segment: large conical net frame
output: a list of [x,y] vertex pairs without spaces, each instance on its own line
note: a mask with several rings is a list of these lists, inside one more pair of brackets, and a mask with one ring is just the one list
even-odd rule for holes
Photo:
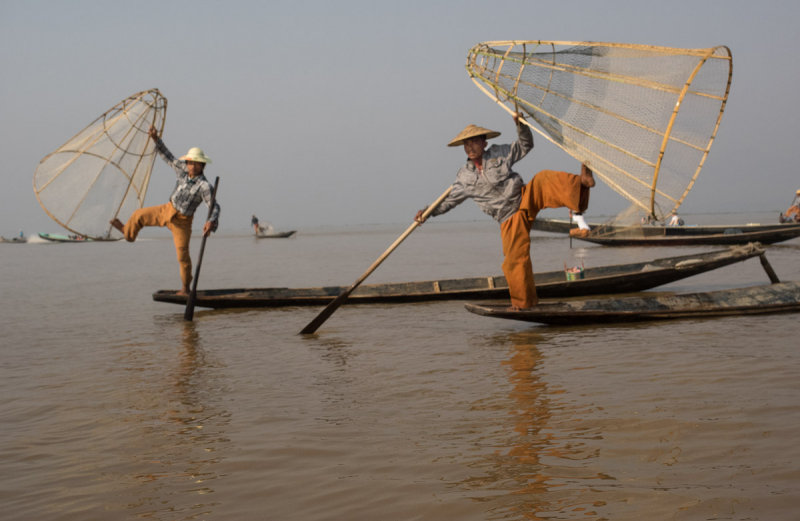
[[125,99],[104,113],[60,147],[42,159],[34,174],[33,183],[37,199],[47,214],[63,227],[77,234],[96,239],[110,238],[112,233],[111,220],[118,217],[125,219],[135,210],[143,206],[156,154],[155,145],[148,133],[151,124],[162,134],[165,120],[167,101],[156,88],[137,93]]
[[731,50],[724,46],[702,49],[686,49],[615,43],[540,41],[493,41],[478,44],[469,51],[466,68],[477,86],[509,112],[525,111],[542,129],[526,121],[529,126],[581,162],[587,163],[602,181],[653,217],[660,219],[681,205],[698,177],[717,133],[730,89],[732,74]]

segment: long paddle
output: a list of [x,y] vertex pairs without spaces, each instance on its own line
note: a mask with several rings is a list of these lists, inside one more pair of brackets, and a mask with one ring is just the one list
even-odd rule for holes
[[[416,219],[409,227],[353,284],[339,295],[331,302],[310,322],[300,331],[300,334],[312,334],[341,306],[352,292],[388,257],[397,246],[421,224]],[[449,194],[453,187],[447,187],[449,188],[425,210],[421,216],[422,221],[426,220],[433,211]]]
[[[187,298],[187,303],[184,315],[184,321],[193,321],[193,316],[197,289],[197,285],[205,247],[207,236],[204,234],[202,238],[197,264],[191,290],[189,295]],[[219,176],[216,176],[214,187],[213,187],[207,220],[211,217],[215,203],[217,191],[219,183]]]

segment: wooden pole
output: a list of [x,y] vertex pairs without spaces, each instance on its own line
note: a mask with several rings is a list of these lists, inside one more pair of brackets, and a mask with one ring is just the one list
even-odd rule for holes
[[[193,316],[197,289],[197,285],[205,247],[207,236],[204,234],[201,242],[195,274],[192,283],[192,287],[189,295],[187,298],[187,303],[184,315],[184,321],[193,321]],[[217,176],[215,182],[212,193],[209,209],[207,221],[210,219],[215,205],[217,191],[219,183],[219,176]]]
[[[390,255],[397,246],[404,241],[406,237],[412,233],[421,223],[416,220],[406,230],[351,286],[340,294],[331,302],[310,322],[300,331],[300,334],[313,334],[345,301],[352,292]],[[449,188],[425,210],[421,217],[422,221],[426,220],[433,211],[449,194],[453,187],[447,187]]]
[[766,258],[765,254],[763,252],[759,257],[761,264],[768,276],[772,284],[781,283],[777,275],[771,265]]

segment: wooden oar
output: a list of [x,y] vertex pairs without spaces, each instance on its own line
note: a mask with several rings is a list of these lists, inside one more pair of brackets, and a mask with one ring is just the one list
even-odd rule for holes
[[[189,295],[187,298],[187,303],[184,315],[184,321],[193,321],[193,316],[197,289],[197,285],[205,247],[207,236],[204,234],[202,238],[197,264],[191,290]],[[214,187],[213,187],[207,220],[211,217],[215,203],[217,191],[219,183],[219,176],[216,176]]]
[[[300,334],[312,334],[341,306],[352,292],[388,257],[397,246],[421,224],[416,219],[406,230],[351,286],[340,294],[331,302],[309,323],[300,331]],[[421,217],[422,221],[426,220],[433,211],[449,194],[453,187],[447,187],[449,188],[425,210]]]

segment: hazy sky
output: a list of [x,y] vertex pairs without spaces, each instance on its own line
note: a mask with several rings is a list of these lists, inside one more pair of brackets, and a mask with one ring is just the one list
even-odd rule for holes
[[[463,150],[444,145],[468,123],[475,123],[514,136],[511,118],[473,85],[465,70],[466,52],[476,43],[491,40],[535,40],[608,41],[695,48],[728,45],[733,52],[734,72],[731,94],[718,136],[700,178],[682,207],[685,213],[777,211],[786,208],[800,182],[797,166],[800,71],[800,9],[796,0],[754,2],[734,0],[494,1],[423,0],[239,1],[70,1],[0,0],[0,144],[3,187],[0,208],[0,235],[64,231],[40,209],[32,188],[32,175],[40,160],[101,114],[134,92],[158,87],[169,100],[164,139],[176,156],[200,145],[213,160],[207,177],[221,176],[222,231],[246,230],[252,213],[282,229],[372,223],[410,223],[416,210],[434,200],[451,182],[464,157]],[[514,168],[525,178],[544,168],[577,171],[577,162],[539,136],[535,150]],[[146,205],[165,203],[175,181],[173,172],[157,159]],[[588,215],[612,215],[628,207],[627,200],[602,186],[594,190]],[[470,200],[440,219],[487,219]]]

